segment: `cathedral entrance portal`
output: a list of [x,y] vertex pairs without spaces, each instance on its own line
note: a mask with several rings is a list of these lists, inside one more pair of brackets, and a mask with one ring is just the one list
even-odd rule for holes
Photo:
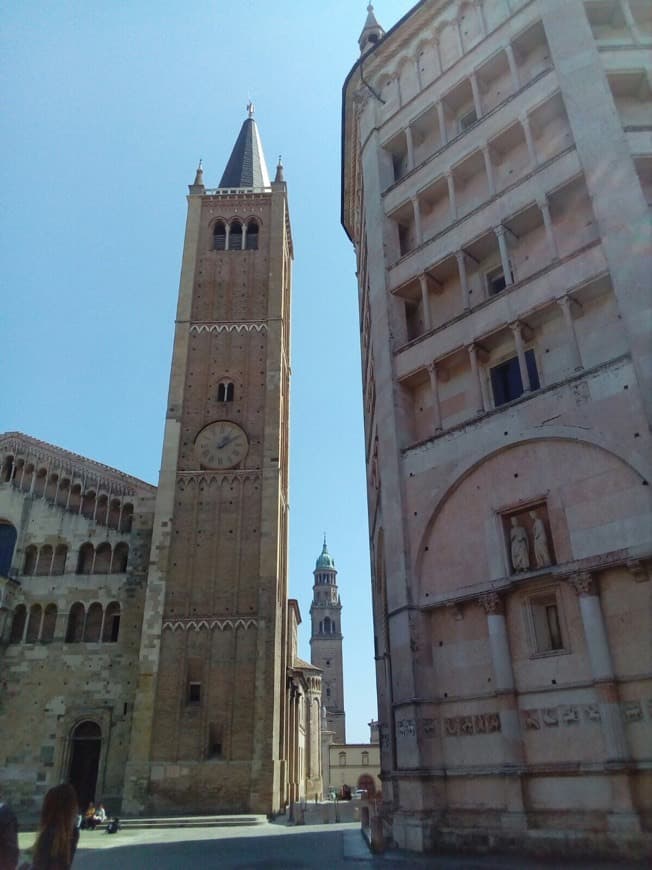
[[69,774],[68,778],[70,783],[75,787],[81,809],[84,810],[90,802],[95,800],[95,795],[101,747],[101,728],[93,721],[84,721],[76,726],[72,734]]

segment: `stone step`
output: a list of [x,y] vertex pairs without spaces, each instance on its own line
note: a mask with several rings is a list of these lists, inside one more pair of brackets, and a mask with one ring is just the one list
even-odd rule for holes
[[138,818],[120,818],[120,826],[122,830],[131,829],[150,829],[199,828],[226,827],[240,827],[253,826],[268,823],[265,815],[248,815],[190,816],[178,817]]

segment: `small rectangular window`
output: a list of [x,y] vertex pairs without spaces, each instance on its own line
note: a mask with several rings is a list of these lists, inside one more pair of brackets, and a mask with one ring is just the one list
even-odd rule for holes
[[486,273],[487,289],[489,296],[494,296],[504,290],[507,285],[502,265]]
[[[524,390],[519,366],[518,357],[513,357],[508,360],[490,369],[491,383],[495,408],[521,397]],[[533,350],[526,350],[525,355],[531,390],[539,390],[540,384]]]
[[201,684],[197,682],[190,682],[188,689],[188,702],[194,704],[199,704],[201,701]]
[[461,132],[467,129],[473,125],[478,120],[477,115],[475,109],[473,109],[461,116],[459,120],[459,127]]
[[564,650],[564,642],[561,624],[559,605],[556,594],[553,592],[547,595],[532,597],[529,601],[529,607],[535,654],[541,654]]

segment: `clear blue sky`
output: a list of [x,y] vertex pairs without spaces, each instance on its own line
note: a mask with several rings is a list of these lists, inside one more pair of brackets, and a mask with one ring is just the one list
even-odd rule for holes
[[[241,0],[237,3],[170,0],[56,0],[0,0],[3,109],[1,118],[2,298],[0,337],[4,363],[0,431],[19,430],[157,483],[186,207],[185,196],[199,158],[203,158],[207,187],[217,185],[252,97],[270,171],[282,153],[288,183],[295,248],[292,331],[290,595],[299,599],[302,615],[302,655],[307,659],[313,567],[325,532],[338,569],[343,615],[347,736],[350,741],[368,741],[367,721],[376,716],[356,281],[353,250],[339,223],[341,83],[358,55],[357,39],[366,15],[366,2],[351,0],[306,3],[295,0]],[[378,0],[375,12],[387,28],[413,5],[405,0]]]

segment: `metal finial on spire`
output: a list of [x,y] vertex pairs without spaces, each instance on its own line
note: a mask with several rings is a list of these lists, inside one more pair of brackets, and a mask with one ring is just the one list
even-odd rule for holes
[[253,118],[254,113],[255,109],[254,104],[250,99],[247,104],[247,108],[248,116],[249,118]]
[[323,545],[325,549],[327,546],[326,536],[326,532],[324,532],[324,538]]

